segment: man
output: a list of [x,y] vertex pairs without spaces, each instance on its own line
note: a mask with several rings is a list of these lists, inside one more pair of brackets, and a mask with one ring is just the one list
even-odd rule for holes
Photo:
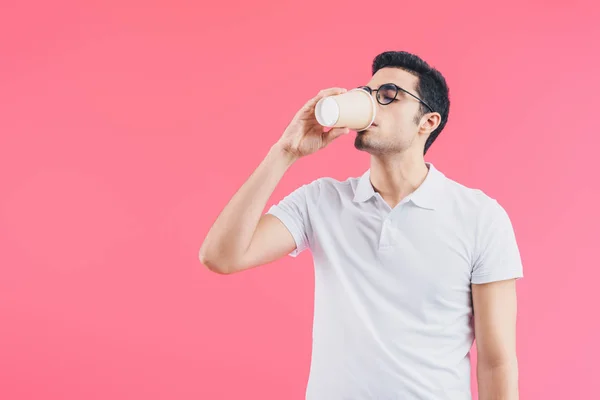
[[320,98],[345,92],[337,87],[322,91],[300,109],[270,152],[221,213],[208,234],[200,251],[201,262],[215,272],[229,274],[268,263],[288,254],[295,256],[307,248],[313,253],[315,272],[315,299],[312,359],[306,399],[471,399],[469,350],[476,338],[479,399],[518,399],[518,380],[516,349],[516,279],[522,277],[521,260],[510,219],[498,202],[480,191],[457,184],[424,160],[424,155],[445,126],[449,110],[448,88],[442,75],[417,56],[404,52],[385,52],[373,59],[372,78],[364,88],[376,98],[378,108],[374,125],[356,135],[355,148],[371,154],[370,169],[361,177],[342,182],[324,177],[299,188],[262,215],[267,202],[286,170],[301,157],[314,153],[349,131],[343,128],[325,130],[315,121],[314,108]]

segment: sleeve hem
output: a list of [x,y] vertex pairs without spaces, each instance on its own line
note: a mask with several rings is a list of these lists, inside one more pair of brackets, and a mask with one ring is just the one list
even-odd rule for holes
[[291,234],[296,244],[296,249],[289,253],[289,256],[294,257],[298,256],[301,252],[305,250],[307,247],[303,240],[302,235],[297,225],[289,215],[278,207],[275,205],[268,210],[267,214],[270,214],[278,218],[286,227]]
[[491,283],[493,282],[513,279],[522,279],[523,275],[522,271],[517,273],[493,274],[489,274],[478,276],[472,276],[471,281],[472,284],[480,284]]

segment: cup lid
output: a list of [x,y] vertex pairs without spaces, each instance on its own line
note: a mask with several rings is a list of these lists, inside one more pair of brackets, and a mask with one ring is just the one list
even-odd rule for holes
[[315,107],[315,116],[320,125],[327,127],[332,127],[338,121],[340,112],[339,107],[336,101],[330,97],[327,97],[320,99]]

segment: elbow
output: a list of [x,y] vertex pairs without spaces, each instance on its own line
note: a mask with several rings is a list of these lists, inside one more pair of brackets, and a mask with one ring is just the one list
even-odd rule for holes
[[518,363],[517,359],[516,354],[498,354],[491,357],[485,355],[479,356],[478,365],[485,369],[493,370],[498,369],[505,369],[510,370],[518,368]]
[[225,262],[216,257],[211,256],[205,251],[202,248],[199,253],[199,257],[200,263],[206,267],[211,271],[218,274],[223,275],[227,275],[233,273],[235,270]]

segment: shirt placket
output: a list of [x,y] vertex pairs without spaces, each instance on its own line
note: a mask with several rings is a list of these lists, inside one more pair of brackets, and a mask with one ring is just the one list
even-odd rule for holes
[[399,216],[404,210],[407,205],[408,198],[403,200],[393,209],[390,208],[380,195],[378,199],[380,210],[383,220],[380,233],[379,244],[379,249],[384,250],[393,248],[395,244],[394,236],[394,230],[398,228],[395,225],[394,221],[398,221]]

